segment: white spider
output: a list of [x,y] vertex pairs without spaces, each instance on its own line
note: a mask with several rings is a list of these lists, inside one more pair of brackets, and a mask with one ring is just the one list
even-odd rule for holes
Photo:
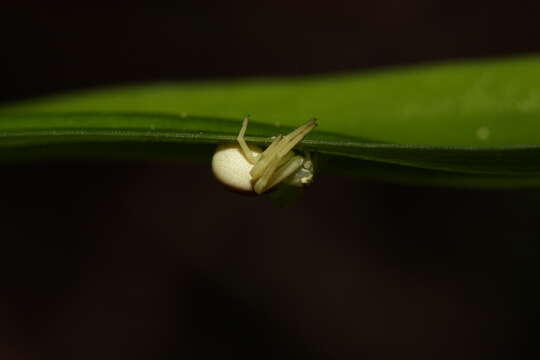
[[263,151],[258,147],[247,144],[244,137],[250,117],[246,117],[237,138],[237,144],[230,144],[220,145],[217,149],[212,160],[212,168],[215,175],[222,183],[236,190],[261,194],[267,191],[282,182],[295,186],[305,186],[312,182],[314,169],[310,154],[306,152],[305,157],[295,154],[292,150],[307,134],[317,126],[316,119],[312,119],[285,136],[279,135],[273,138],[272,143]]

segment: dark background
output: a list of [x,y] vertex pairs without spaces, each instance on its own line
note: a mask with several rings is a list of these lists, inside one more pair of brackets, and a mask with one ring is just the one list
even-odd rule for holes
[[[0,237],[0,359],[145,359],[208,358],[419,359],[532,358],[538,349],[539,321],[537,279],[539,272],[538,190],[472,190],[414,187],[321,173],[312,189],[284,207],[267,198],[245,197],[224,191],[211,175],[208,164],[165,162],[59,161],[0,166]],[[468,58],[523,54],[540,51],[539,4],[529,3],[411,0],[411,1],[298,1],[162,1],[86,7],[75,3],[0,5],[0,102],[112,84],[279,75],[294,76]]]

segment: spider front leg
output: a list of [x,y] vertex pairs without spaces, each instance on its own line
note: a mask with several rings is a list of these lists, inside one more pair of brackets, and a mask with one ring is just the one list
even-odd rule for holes
[[[288,153],[312,130],[316,127],[316,119],[311,119],[310,121],[296,129],[289,134],[284,136],[279,135],[263,153],[258,159],[258,161],[250,172],[254,180],[255,180],[261,177],[263,173],[271,164],[275,157],[282,158]],[[278,167],[283,164],[281,161],[273,164]]]
[[316,120],[312,119],[289,134],[285,136],[281,136],[276,137],[270,146],[258,158],[256,163],[250,173],[251,174],[255,192],[262,193],[277,185],[301,169],[306,160],[301,156],[295,155],[292,150],[316,125]]
[[274,187],[282,182],[289,177],[297,172],[302,166],[304,162],[304,158],[293,153],[289,151],[287,158],[283,159],[277,169],[273,170],[271,175],[267,181],[260,184],[260,186],[258,182],[255,186],[255,191],[257,191],[257,185],[259,185],[260,191],[263,192]]

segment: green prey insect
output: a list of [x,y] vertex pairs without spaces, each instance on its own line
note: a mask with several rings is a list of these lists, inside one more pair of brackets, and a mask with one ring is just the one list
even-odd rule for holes
[[243,192],[254,192],[261,195],[281,183],[285,183],[294,186],[307,186],[313,181],[314,171],[314,165],[309,152],[305,152],[303,156],[296,154],[293,149],[305,136],[317,126],[316,119],[312,119],[285,136],[281,135],[275,136],[270,144],[264,151],[259,147],[247,144],[244,137],[250,118],[245,117],[241,129],[237,137],[237,143],[220,145],[213,156],[212,163],[213,172],[217,179],[227,186],[235,190]]

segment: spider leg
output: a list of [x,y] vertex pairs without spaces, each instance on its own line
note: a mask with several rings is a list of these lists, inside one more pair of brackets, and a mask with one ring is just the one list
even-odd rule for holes
[[296,155],[291,157],[282,165],[275,171],[270,180],[269,184],[266,189],[267,190],[277,185],[287,178],[293,174],[303,166],[304,160],[301,156]]
[[256,193],[260,194],[268,190],[268,184],[271,178],[275,172],[282,162],[280,157],[274,155],[269,161],[267,165],[263,170],[263,172],[259,178],[254,180],[252,177],[254,184],[253,188]]
[[254,156],[250,150],[244,138],[250,118],[247,116],[243,121],[242,127],[237,137],[238,142],[246,159],[254,165],[250,172],[253,188],[256,193],[260,194],[275,186],[293,174],[304,165],[312,164],[308,156],[306,160],[301,156],[295,155],[292,150],[316,125],[316,119],[312,119],[306,123],[285,136],[280,135],[274,138],[271,144],[262,154]]
[[250,173],[254,181],[260,178],[269,164],[273,159],[274,156],[278,156],[282,158],[298,144],[316,125],[316,119],[311,119],[310,121],[296,129],[286,136],[278,136],[257,160],[257,162]]
[[290,151],[312,130],[317,126],[316,119],[311,119],[305,124],[301,126],[283,138],[283,144],[279,151],[279,155],[283,156],[285,154]]
[[266,170],[265,170],[276,155],[283,137],[281,134],[274,139],[270,145],[260,156],[257,160],[257,162],[250,172],[253,180],[256,180],[260,178]]
[[247,116],[243,119],[243,124],[241,129],[237,137],[237,141],[239,144],[245,157],[251,164],[255,164],[257,163],[257,159],[250,150],[246,142],[244,137],[248,124],[249,118],[251,117]]

